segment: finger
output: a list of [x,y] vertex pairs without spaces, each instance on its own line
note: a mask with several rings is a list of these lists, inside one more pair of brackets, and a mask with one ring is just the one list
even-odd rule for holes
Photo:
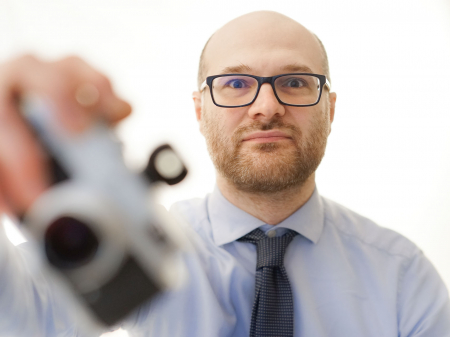
[[49,179],[45,169],[46,156],[42,149],[36,141],[26,125],[18,114],[13,100],[10,96],[6,95],[4,90],[0,86],[0,182],[2,198],[2,207],[7,208],[11,212],[17,214],[23,213],[46,188],[49,184]]
[[13,214],[13,212],[11,208],[5,198],[1,193],[2,189],[0,185],[0,221],[1,223],[2,214]]
[[[56,117],[68,131],[79,132],[84,130],[100,117],[111,124],[116,123],[131,113],[131,108],[129,104],[115,95],[108,79],[77,57],[70,57],[53,63],[42,62],[31,56],[26,56],[10,63],[7,67],[8,71],[2,73],[2,78],[7,87],[2,89],[11,94],[17,96],[29,93],[36,94],[46,99],[53,110]],[[98,103],[87,106],[77,102],[77,90],[88,83],[98,89],[99,96]]]
[[[88,103],[94,92],[98,91],[98,100],[93,100],[92,104],[85,104],[84,107],[88,114],[100,117],[110,124],[115,124],[126,117],[131,113],[131,107],[129,103],[118,97],[114,91],[108,78],[104,75],[93,68],[78,57],[69,57],[58,62],[57,66],[62,72],[67,73],[71,72],[76,83],[73,89],[75,98],[84,88],[91,88],[85,91],[85,97]],[[78,102],[80,105],[80,98]]]
[[[73,94],[74,90],[78,82],[70,74],[62,72],[50,63],[42,62],[31,56],[26,56],[4,65],[0,71],[0,89],[3,95],[7,95],[3,99],[14,105],[20,97],[26,94],[33,93],[47,100],[52,109],[55,116],[68,131],[77,132],[81,132],[92,122],[90,115],[77,103]],[[13,105],[8,111],[19,112]]]
[[[131,111],[129,104],[117,97],[114,93],[108,80],[102,75],[77,58],[71,58],[55,63],[42,62],[30,56],[25,56],[0,67],[0,181],[2,198],[1,207],[13,209],[14,213],[19,214],[28,208],[32,203],[49,185],[50,180],[46,168],[46,155],[22,118],[17,107],[17,100],[25,93],[36,93],[52,103],[55,115],[68,131],[79,132],[83,130],[101,115],[105,119],[112,124],[126,117]],[[84,83],[90,83],[99,90],[98,102],[90,106],[84,106],[76,100],[76,90]]]

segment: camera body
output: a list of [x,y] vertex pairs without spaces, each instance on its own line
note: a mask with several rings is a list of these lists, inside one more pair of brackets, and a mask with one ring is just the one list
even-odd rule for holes
[[[178,257],[184,243],[176,224],[162,207],[158,208],[153,202],[151,180],[142,175],[131,172],[125,165],[122,157],[121,146],[109,128],[100,122],[81,134],[76,135],[67,133],[59,124],[53,113],[49,103],[37,98],[27,98],[22,108],[24,116],[51,157],[55,182],[27,211],[23,218],[26,228],[38,245],[52,275],[68,292],[78,316],[89,326],[102,328],[117,324],[139,306],[161,292],[177,285],[184,270]],[[169,170],[174,176],[174,160],[172,155]],[[180,164],[182,174],[186,175],[186,169]]]

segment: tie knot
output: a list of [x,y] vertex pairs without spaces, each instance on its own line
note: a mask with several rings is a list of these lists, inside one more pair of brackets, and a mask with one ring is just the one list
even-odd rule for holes
[[257,246],[257,264],[256,269],[264,267],[278,267],[283,266],[284,262],[284,257],[286,249],[289,244],[297,233],[291,230],[290,229],[287,233],[280,237],[267,237],[261,229],[256,229],[243,237],[239,239],[239,241],[246,242],[251,242]]

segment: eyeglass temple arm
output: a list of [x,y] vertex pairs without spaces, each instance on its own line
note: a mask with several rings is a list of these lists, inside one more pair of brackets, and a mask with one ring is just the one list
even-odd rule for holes
[[202,92],[205,88],[207,86],[206,81],[206,79],[201,85],[199,91]]

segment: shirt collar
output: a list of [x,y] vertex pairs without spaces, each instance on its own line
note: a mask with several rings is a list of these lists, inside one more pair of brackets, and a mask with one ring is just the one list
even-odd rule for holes
[[[212,227],[213,239],[218,246],[235,241],[258,227],[265,225],[265,223],[237,207],[228,201],[222,194],[216,185],[208,200],[208,207],[209,219]],[[300,208],[290,216],[275,226],[277,228],[287,228],[295,231],[315,243],[317,243],[322,232],[324,223],[324,210],[321,198],[316,188],[308,201]]]

